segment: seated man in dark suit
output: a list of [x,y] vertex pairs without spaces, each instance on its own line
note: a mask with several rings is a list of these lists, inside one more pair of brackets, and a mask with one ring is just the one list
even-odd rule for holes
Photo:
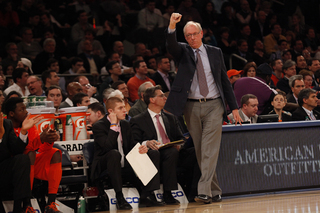
[[171,75],[170,77],[169,71],[171,71],[169,58],[165,57],[166,56],[162,56],[157,58],[157,71],[152,77],[152,78],[156,84],[156,85],[160,85],[162,87],[162,91],[165,93],[169,91],[170,91],[174,78]]
[[[131,180],[135,180],[136,178],[131,167],[130,166],[125,157],[136,144],[132,137],[132,133],[129,122],[125,121],[126,111],[124,103],[119,97],[111,97],[106,102],[106,107],[108,114],[93,124],[94,146],[94,157],[92,165],[91,178],[94,183],[100,176],[103,171],[107,170],[107,174],[112,185],[116,193],[117,205],[117,209],[131,209],[130,204],[124,199],[122,191],[122,171],[129,175]],[[142,188],[140,203],[146,206],[160,206],[165,204],[156,201],[155,196],[151,197],[151,192],[158,189],[160,185],[160,175],[158,172],[153,179],[146,186]],[[139,149],[140,154],[147,153],[159,172],[159,166],[160,156],[156,151],[148,150],[146,146],[142,145]],[[106,203],[107,201],[106,194],[102,191],[100,194]]]
[[291,88],[291,92],[287,94],[287,102],[292,103],[298,104],[298,95],[301,90],[305,88],[305,84],[303,80],[303,76],[301,75],[294,75],[289,78],[289,85]]
[[294,75],[296,75],[296,64],[295,62],[291,60],[287,60],[283,65],[282,70],[283,68],[284,77],[279,80],[277,84],[277,88],[283,91],[287,94],[291,91],[291,89],[289,85],[289,78]]
[[[238,39],[237,46],[238,48],[234,53],[239,56],[245,59],[249,62],[253,61],[252,55],[248,50],[248,43],[246,40],[242,39],[240,39],[239,41]],[[232,66],[232,68],[238,70],[242,70],[246,64],[247,63],[243,61],[236,57],[233,57]]]
[[82,49],[83,53],[82,53],[77,56],[83,60],[83,65],[87,73],[89,73],[95,76],[98,75],[99,75],[102,65],[102,64],[100,56],[92,54],[93,48],[91,42],[88,40],[84,40],[84,41],[82,44]]
[[183,139],[183,135],[182,135],[177,122],[174,116],[162,111],[167,99],[162,91],[160,86],[158,84],[157,86],[148,88],[143,95],[145,101],[148,107],[148,109],[130,120],[134,140],[146,145],[150,150],[158,150],[160,154],[160,172],[162,177],[164,193],[163,198],[165,203],[170,204],[179,203],[173,197],[170,191],[178,189],[177,184],[177,178],[176,171],[179,153],[178,151],[179,147],[171,147],[159,150],[157,146],[169,143],[167,142]]
[[319,120],[320,118],[320,114],[319,112],[314,110],[317,106],[317,102],[318,100],[317,95],[315,90],[308,88],[300,91],[298,98],[299,107],[293,112],[292,116],[292,120],[295,121],[315,120]]

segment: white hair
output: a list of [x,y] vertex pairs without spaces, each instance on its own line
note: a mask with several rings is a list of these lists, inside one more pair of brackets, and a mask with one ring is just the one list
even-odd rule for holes
[[45,39],[45,41],[43,42],[43,46],[46,46],[47,44],[52,42],[53,44],[54,42],[54,46],[56,46],[56,42],[55,39],[51,38],[49,38]]
[[141,99],[142,97],[142,95],[141,94],[145,92],[146,88],[146,85],[151,84],[149,85],[155,86],[151,83],[153,82],[147,81],[145,82],[139,86],[138,91],[138,95]]
[[187,22],[183,29],[183,33],[185,34],[186,28],[191,25],[192,25],[198,28],[200,33],[201,30],[202,32],[202,28],[200,24],[200,23],[192,21],[188,21],[190,22]]
[[109,95],[115,90],[112,88],[108,88],[104,90],[103,93],[103,97],[106,101],[109,97]]
[[121,91],[119,90],[114,90],[113,93],[112,91],[108,97],[108,99],[112,97],[115,97],[120,96],[122,100],[124,97]]

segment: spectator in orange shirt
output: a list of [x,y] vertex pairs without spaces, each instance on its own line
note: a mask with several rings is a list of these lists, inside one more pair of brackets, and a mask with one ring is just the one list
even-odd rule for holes
[[129,91],[129,96],[131,101],[134,102],[139,99],[138,93],[138,89],[140,85],[147,81],[150,81],[155,87],[155,82],[151,79],[147,77],[148,71],[148,70],[147,66],[145,62],[141,60],[137,61],[133,64],[133,66],[134,72],[136,73],[134,77],[130,78],[127,84]]

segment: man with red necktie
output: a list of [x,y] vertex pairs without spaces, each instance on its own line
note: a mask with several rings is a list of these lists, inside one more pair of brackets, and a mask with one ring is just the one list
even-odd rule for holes
[[145,145],[152,150],[158,150],[160,154],[160,173],[162,177],[164,190],[163,201],[167,204],[176,204],[179,202],[172,197],[171,190],[178,190],[176,170],[178,161],[180,147],[176,146],[159,150],[158,146],[174,141],[183,139],[183,138],[176,119],[173,115],[162,111],[167,99],[162,91],[160,85],[148,88],[143,95],[144,100],[148,107],[146,111],[134,117],[130,121],[134,140],[139,142],[143,145]]

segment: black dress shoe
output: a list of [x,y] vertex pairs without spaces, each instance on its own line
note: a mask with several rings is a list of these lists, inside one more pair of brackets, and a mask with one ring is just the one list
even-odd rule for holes
[[165,203],[163,202],[158,202],[155,197],[151,195],[152,196],[149,196],[145,198],[140,198],[139,207],[145,207],[160,206],[165,206]]
[[105,194],[103,195],[99,195],[100,205],[101,210],[104,211],[108,211],[109,209],[109,199],[107,195]]
[[171,193],[172,192],[165,192],[163,195],[163,199],[166,204],[170,205],[179,204],[180,202],[178,200],[174,199],[174,198]]
[[194,198],[195,201],[201,203],[208,204],[212,203],[212,198],[210,196],[202,194],[198,195]]
[[125,197],[119,197],[121,198],[117,198],[117,204],[116,202],[117,209],[122,210],[128,210],[132,209],[131,205],[123,198]]
[[212,197],[212,202],[221,202],[222,200],[221,196],[219,195],[215,195],[217,196]]

